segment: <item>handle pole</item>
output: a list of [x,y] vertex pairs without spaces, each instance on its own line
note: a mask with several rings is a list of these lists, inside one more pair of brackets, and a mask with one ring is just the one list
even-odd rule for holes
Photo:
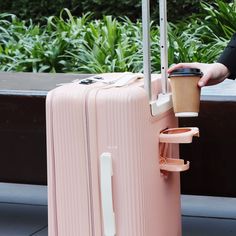
[[143,60],[144,80],[144,87],[148,95],[149,100],[150,102],[152,98],[151,87],[151,66],[150,47],[150,4],[149,0],[142,0],[142,20],[143,42]]
[[[144,87],[148,95],[149,100],[151,103],[152,99],[151,78],[151,63],[150,40],[150,1],[148,0],[142,0],[142,19],[143,41],[143,63],[144,77],[145,81],[144,83]],[[168,77],[167,73],[168,63],[168,56],[167,37],[168,39],[167,32],[167,4],[166,0],[159,0],[159,4],[160,26],[160,43],[161,65],[161,73],[162,81],[161,79],[162,89],[162,93],[165,94],[168,92],[168,85],[167,81]]]
[[167,84],[168,74],[167,76],[168,60],[168,56],[167,37],[168,39],[167,32],[167,5],[166,0],[159,0],[159,6],[160,24],[160,43],[161,61],[161,68],[162,86],[162,93],[165,94],[168,92]]

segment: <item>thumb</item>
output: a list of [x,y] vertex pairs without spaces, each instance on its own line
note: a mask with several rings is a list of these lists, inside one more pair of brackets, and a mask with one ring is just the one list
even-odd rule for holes
[[204,74],[199,81],[198,84],[199,87],[203,87],[207,84],[210,79],[210,75],[208,74]]

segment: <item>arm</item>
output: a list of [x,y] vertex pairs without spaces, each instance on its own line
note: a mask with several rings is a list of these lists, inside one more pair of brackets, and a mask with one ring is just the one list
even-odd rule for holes
[[228,69],[230,73],[230,76],[227,78],[234,79],[236,78],[236,33],[235,33],[232,38],[231,40],[223,52],[218,60],[218,62],[226,66]]

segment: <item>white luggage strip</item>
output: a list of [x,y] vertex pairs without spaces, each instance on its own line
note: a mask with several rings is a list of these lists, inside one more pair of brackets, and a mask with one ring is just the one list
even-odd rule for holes
[[[77,79],[73,80],[72,83],[83,83],[83,82],[88,84],[96,82],[105,83],[103,84],[109,85],[112,87],[121,87],[126,86],[135,81],[138,79],[139,79],[143,78],[143,74],[141,73],[123,72],[125,73],[108,73],[100,74],[89,77],[82,79]],[[57,84],[57,86],[61,86],[66,84],[70,84],[71,82],[70,82],[68,83],[61,83]]]
[[112,185],[112,178],[113,174],[112,165],[112,160],[111,153],[103,153],[100,157],[100,180],[101,192],[102,212],[103,218],[104,236],[115,236],[116,234],[115,220],[115,216],[113,208],[113,204]]
[[[96,82],[100,82],[108,85],[112,85],[112,87],[122,87],[127,85],[131,83],[140,78],[143,78],[143,74],[139,73],[126,72],[124,73],[116,73],[112,74],[110,73],[97,75],[84,79],[87,80],[88,80]],[[81,80],[76,80],[73,82],[81,82]]]

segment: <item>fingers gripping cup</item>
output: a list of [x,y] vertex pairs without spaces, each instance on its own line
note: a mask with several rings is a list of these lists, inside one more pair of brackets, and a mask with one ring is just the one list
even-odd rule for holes
[[169,76],[172,93],[173,106],[176,118],[177,117],[194,117],[198,116],[200,104],[200,89],[198,86],[198,82],[201,77],[202,77],[202,73],[199,69],[185,68],[181,68],[183,69],[178,69],[173,71]]

